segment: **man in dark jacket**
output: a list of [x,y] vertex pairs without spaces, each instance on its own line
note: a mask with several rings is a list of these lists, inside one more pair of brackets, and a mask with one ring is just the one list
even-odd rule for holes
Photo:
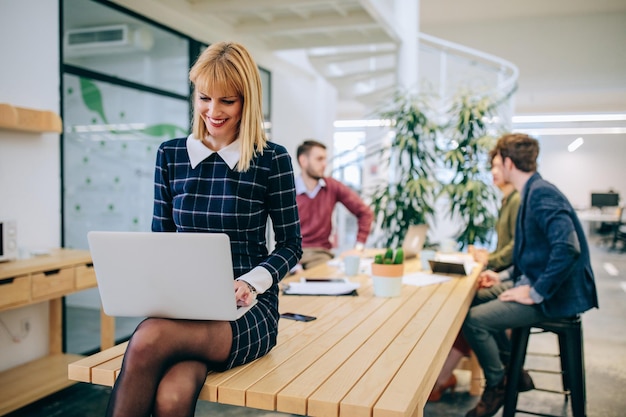
[[[521,194],[521,202],[517,219],[512,267],[500,272],[485,271],[481,277],[483,283],[488,282],[492,289],[493,299],[483,300],[471,307],[463,326],[463,333],[477,356],[486,378],[486,388],[477,406],[467,413],[466,417],[489,417],[494,415],[503,404],[505,388],[505,370],[501,358],[506,356],[506,352],[502,352],[502,335],[506,329],[529,325],[553,318],[571,317],[598,306],[597,293],[590,263],[589,250],[583,229],[573,208],[565,196],[553,185],[543,179],[537,171],[536,161],[539,151],[538,141],[524,134],[507,134],[499,139],[495,149],[496,155],[491,163],[501,165],[505,181],[511,182]],[[515,287],[504,290],[506,280],[513,280]]]

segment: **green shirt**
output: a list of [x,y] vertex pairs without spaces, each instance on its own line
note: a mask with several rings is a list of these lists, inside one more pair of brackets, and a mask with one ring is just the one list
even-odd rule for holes
[[496,224],[497,244],[495,251],[489,254],[487,268],[497,271],[504,269],[511,265],[513,260],[513,254],[514,240],[517,216],[520,204],[520,196],[517,190],[513,190],[510,194],[502,199],[502,204]]

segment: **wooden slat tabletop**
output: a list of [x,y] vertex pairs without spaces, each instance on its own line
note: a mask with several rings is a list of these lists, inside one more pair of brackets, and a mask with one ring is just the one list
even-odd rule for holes
[[[357,296],[280,296],[280,311],[317,316],[317,320],[306,323],[280,319],[277,346],[266,356],[249,364],[221,373],[209,373],[201,394],[201,399],[227,404],[304,415],[327,417],[407,417],[422,416],[427,397],[459,330],[474,294],[479,268],[468,277],[454,278],[444,283],[425,286],[403,285],[401,297],[383,298],[374,296],[370,275],[362,274],[350,279],[361,284]],[[69,379],[112,386],[118,374],[126,344],[122,344],[69,365]],[[287,278],[283,282],[299,279],[303,275],[309,277],[343,277],[340,268],[324,265]],[[406,265],[407,272],[419,271],[419,260],[410,260]]]

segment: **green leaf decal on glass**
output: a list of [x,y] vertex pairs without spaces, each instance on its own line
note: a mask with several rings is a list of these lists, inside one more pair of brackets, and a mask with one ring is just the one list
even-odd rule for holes
[[96,84],[90,80],[84,78],[80,78],[80,85],[82,98],[84,103],[88,109],[92,111],[97,113],[105,124],[108,124],[108,122],[104,112],[102,97],[100,90]]

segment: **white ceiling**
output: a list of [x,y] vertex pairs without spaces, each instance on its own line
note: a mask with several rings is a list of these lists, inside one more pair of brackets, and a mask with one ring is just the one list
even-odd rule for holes
[[[586,102],[608,103],[605,107],[626,107],[626,103],[622,97],[626,91],[626,58],[615,59],[616,50],[600,52],[605,46],[605,38],[611,37],[609,50],[615,44],[625,57],[626,25],[620,30],[620,22],[626,22],[626,0],[510,0],[505,3],[500,0],[420,0],[419,28],[423,32],[472,47],[507,59],[520,67],[519,103],[525,111],[532,111],[533,105],[540,111],[546,111],[555,104],[553,97],[543,97],[544,92],[557,88],[570,89],[574,86],[583,86],[587,95],[590,90],[605,90],[602,95],[619,83],[617,90],[610,98],[584,98]],[[397,61],[393,58],[401,40],[394,23],[394,4],[402,6],[406,0],[142,0],[114,0],[125,6],[157,20],[166,16],[167,24],[185,32],[197,34],[200,38],[206,33],[205,40],[211,43],[209,32],[225,34],[233,38],[257,43],[270,50],[316,49],[318,71],[338,87],[340,98],[346,84],[357,78],[362,82],[364,74],[325,73],[329,63],[339,67],[346,58],[345,50],[330,56],[320,56],[319,50],[354,46],[385,51],[384,56],[388,64],[370,75],[387,77]],[[600,45],[584,46],[594,50],[588,59],[563,57],[563,52],[580,56],[579,49],[561,48],[560,44],[528,39],[534,36],[548,36],[566,44],[570,38],[578,44],[587,40]],[[612,23],[613,32],[606,33],[603,17],[611,18],[619,15],[621,20]],[[547,62],[555,74],[544,78],[540,63],[545,67]],[[605,60],[612,64],[611,72],[600,63]],[[560,86],[559,74],[564,74],[567,82]],[[590,82],[601,74],[603,81]],[[591,21],[595,27],[588,27]]]
[[[186,0],[153,0],[163,7],[172,9],[172,13],[189,13],[192,18],[207,25],[215,24],[227,26],[240,35],[257,39],[271,49],[294,49],[361,44],[398,43],[400,39],[394,26],[393,12],[394,2],[402,9],[403,2],[416,0],[327,0]],[[626,12],[626,0],[509,0],[504,7],[502,0],[420,0],[420,26],[428,26],[438,24],[498,21],[511,19],[583,15],[594,13]],[[141,3],[137,1],[126,0],[118,3]]]
[[354,44],[395,42],[399,41],[391,24],[377,8],[371,6],[370,1],[354,0],[235,0],[228,1],[217,0],[187,0],[192,11],[198,15],[210,17],[230,26],[240,35],[253,37],[261,41],[271,49],[298,49],[325,46],[350,45]]
[[626,1],[621,0],[511,0],[504,2],[500,0],[420,0],[421,24],[429,25],[447,23],[496,21],[525,18],[557,17],[605,13],[622,12],[626,11]]

